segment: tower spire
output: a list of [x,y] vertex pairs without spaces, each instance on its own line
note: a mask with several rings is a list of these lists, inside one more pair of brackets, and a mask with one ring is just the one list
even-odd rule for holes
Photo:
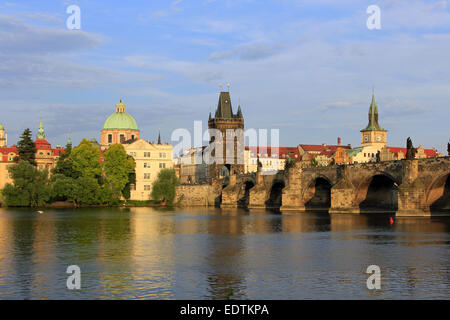
[[45,132],[42,122],[42,118],[41,116],[40,125],[40,126],[38,130],[37,139],[46,139]]
[[158,139],[158,145],[161,145],[161,139],[160,134],[160,130],[159,128]]

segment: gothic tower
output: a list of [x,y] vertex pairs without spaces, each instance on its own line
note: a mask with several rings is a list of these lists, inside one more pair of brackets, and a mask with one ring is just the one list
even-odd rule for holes
[[368,119],[369,117],[369,122],[366,128],[361,131],[361,144],[364,148],[364,146],[374,146],[380,149],[386,146],[387,140],[387,131],[380,126],[378,122],[378,107],[375,101],[374,92],[372,96],[372,101],[369,110]]
[[[216,151],[219,147],[223,150],[222,155],[222,159],[217,159],[218,163],[210,164],[209,169],[209,177],[214,179],[224,175],[224,167],[226,168],[229,174],[239,174],[244,173],[244,120],[240,105],[239,106],[236,114],[233,113],[230,95],[230,92],[221,92],[219,98],[218,105],[213,119],[211,114],[209,114],[208,128],[209,128],[211,137],[210,144],[216,140],[211,129],[215,129],[221,132],[222,136],[222,141],[216,141]],[[230,148],[226,148],[227,144],[227,130],[229,135],[228,137]],[[210,155],[215,156],[214,150]],[[230,135],[232,132],[234,136]]]

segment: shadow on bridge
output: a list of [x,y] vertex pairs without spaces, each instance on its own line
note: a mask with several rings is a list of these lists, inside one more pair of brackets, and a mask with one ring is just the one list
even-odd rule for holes
[[362,184],[359,191],[359,196],[361,201],[359,205],[360,211],[362,213],[380,213],[393,215],[398,209],[398,185],[394,180],[394,179],[386,175],[375,175],[367,181]]
[[328,212],[331,206],[331,191],[332,185],[327,179],[323,178],[317,178],[308,190],[307,198],[310,199],[305,202],[305,211],[310,212]]
[[430,208],[431,213],[450,213],[450,175],[445,175],[447,176],[440,177],[431,189],[430,192],[429,199],[431,199]]
[[256,184],[252,181],[246,181],[244,185],[243,195],[242,196],[238,201],[238,206],[242,208],[248,208],[250,197],[250,189],[254,187],[255,185]]
[[283,181],[275,181],[272,186],[270,192],[269,198],[266,202],[265,204],[267,210],[279,213],[282,205],[282,192],[285,187],[285,182]]

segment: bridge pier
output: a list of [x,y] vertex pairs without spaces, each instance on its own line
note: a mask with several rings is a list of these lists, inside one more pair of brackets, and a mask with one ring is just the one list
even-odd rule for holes
[[331,188],[331,206],[329,210],[330,214],[340,213],[355,214],[360,214],[361,212],[359,205],[355,203],[355,187],[349,182],[344,178]]
[[251,209],[266,209],[267,193],[266,186],[265,186],[263,177],[260,172],[259,167],[257,172],[256,179],[256,185],[251,189],[250,190],[249,197],[249,201],[248,208]]
[[222,191],[222,202],[220,206],[222,208],[237,208],[238,206],[239,195],[240,187],[237,183],[237,178],[234,174],[229,176],[229,183]]
[[282,205],[280,209],[283,214],[289,214],[298,213],[306,211],[305,204],[302,198],[302,169],[297,162],[294,167],[289,168],[286,173],[286,185],[282,193]]
[[403,183],[399,186],[398,199],[398,211],[396,212],[396,216],[431,216],[430,208],[426,201],[427,196],[426,189],[422,182],[418,179],[419,175],[419,169],[418,160],[402,160],[402,167]]

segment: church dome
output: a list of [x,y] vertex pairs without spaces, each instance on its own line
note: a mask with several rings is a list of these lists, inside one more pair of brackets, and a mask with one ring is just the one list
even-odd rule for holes
[[132,116],[125,112],[125,105],[120,101],[116,106],[116,112],[109,116],[104,123],[103,130],[112,130],[116,129],[123,130],[139,130],[137,124],[135,120]]

